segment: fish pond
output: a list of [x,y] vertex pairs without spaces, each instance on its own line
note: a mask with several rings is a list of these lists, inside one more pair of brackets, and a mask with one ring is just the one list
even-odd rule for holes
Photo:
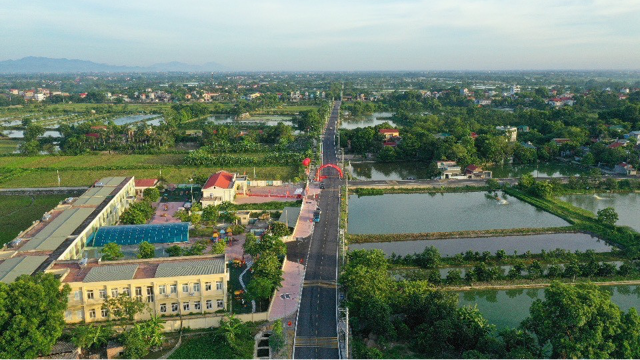
[[275,126],[279,123],[284,123],[282,124],[293,126],[293,119],[291,116],[275,115],[258,115],[252,116],[246,119],[240,120],[235,119],[235,116],[231,115],[213,115],[208,118],[208,122],[216,124],[252,125],[260,125]]
[[[514,290],[476,290],[472,291],[458,292],[460,306],[468,305],[471,306],[477,305],[478,309],[489,322],[496,325],[498,329],[509,327],[517,327],[525,318],[529,316],[529,309],[532,303],[538,299],[544,299],[544,289],[516,289]],[[619,306],[622,310],[627,311],[633,307],[640,311],[640,286],[634,285],[629,286],[603,286],[602,288],[608,290],[612,295],[612,301]]]
[[488,170],[492,171],[492,178],[517,178],[529,174],[536,178],[551,178],[562,177],[577,176],[589,173],[589,169],[571,164],[559,164],[555,163],[551,164],[544,164],[530,165],[497,165],[484,167]]
[[493,254],[499,250],[504,250],[508,254],[518,253],[523,254],[529,251],[534,254],[541,253],[542,250],[549,251],[561,249],[573,252],[577,250],[581,251],[592,250],[596,252],[610,252],[613,248],[605,242],[588,234],[576,233],[563,233],[559,234],[542,234],[518,236],[463,238],[432,240],[402,241],[353,244],[349,245],[349,250],[362,249],[381,249],[388,257],[394,253],[401,256],[422,252],[426,248],[432,246],[436,248],[442,256],[449,257],[468,251],[479,252],[488,251]]
[[501,202],[483,192],[463,193],[391,194],[358,197],[352,194],[349,199],[349,232],[353,234],[383,234],[437,232],[446,232],[474,230],[558,227],[569,225],[566,221],[514,198],[499,194],[500,199],[507,201]]
[[358,179],[363,180],[402,180],[410,178],[418,180],[427,179],[431,179],[433,176],[427,164],[417,163],[389,163],[367,162],[352,162],[347,166],[347,170]]
[[386,122],[390,125],[395,127],[397,126],[391,119],[394,113],[386,112],[382,112],[378,113],[374,113],[370,115],[360,116],[354,117],[348,116],[341,118],[341,122],[340,129],[351,129],[368,127],[372,127]]
[[636,193],[628,193],[626,194],[616,193],[614,194],[573,195],[563,196],[559,198],[576,206],[592,212],[596,214],[598,210],[601,210],[608,207],[613,207],[618,214],[619,219],[616,225],[628,226],[640,232],[640,194]]

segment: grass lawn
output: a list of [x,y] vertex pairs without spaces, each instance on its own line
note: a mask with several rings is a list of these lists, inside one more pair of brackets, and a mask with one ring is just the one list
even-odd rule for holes
[[2,195],[0,198],[0,230],[0,245],[12,240],[23,230],[30,226],[32,222],[41,218],[44,213],[52,209],[62,200],[68,196],[62,195],[39,195],[35,197],[19,195]]
[[[254,176],[254,167],[202,167],[198,168],[188,167],[169,167],[161,169],[151,169],[93,170],[89,169],[67,170],[60,171],[61,185],[70,187],[81,186],[91,186],[95,181],[104,177],[115,176],[134,176],[138,178],[159,178],[161,173],[163,178],[170,183],[188,183],[189,179],[195,175],[201,175],[208,176],[221,170],[246,174],[252,179],[265,180],[291,180],[299,175],[295,167],[278,166],[270,167],[256,167]],[[14,175],[9,175],[3,178],[1,174],[8,173],[0,168],[0,188],[58,187],[56,170],[27,170]]]
[[0,140],[0,154],[10,154],[14,152],[22,141],[16,140]]
[[242,323],[240,334],[237,339],[238,349],[234,349],[221,340],[215,339],[215,335],[219,329],[215,329],[206,334],[194,336],[183,339],[182,345],[168,358],[173,359],[252,359],[255,344],[254,337],[259,330],[261,323]]

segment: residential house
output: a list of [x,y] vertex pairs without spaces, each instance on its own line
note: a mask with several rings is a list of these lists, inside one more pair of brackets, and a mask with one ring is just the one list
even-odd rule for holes
[[151,188],[156,186],[158,182],[158,179],[136,179],[135,182],[135,188],[136,196],[138,197],[142,197],[143,195],[144,190]]
[[438,167],[440,170],[441,175],[440,176],[441,179],[465,179],[466,177],[462,172],[461,167],[457,165],[455,161],[442,160],[437,162]]
[[475,100],[475,102],[476,105],[487,106],[491,105],[492,102],[491,99],[479,99]]
[[624,162],[623,163],[617,164],[614,168],[614,172],[618,174],[629,176],[635,176],[637,173],[636,169],[631,165]]
[[379,132],[380,134],[384,135],[385,139],[385,140],[389,140],[393,138],[397,138],[400,136],[399,131],[398,129],[380,129]]
[[488,179],[492,178],[492,172],[483,170],[482,168],[473,164],[469,164],[465,169],[465,176],[469,179]]
[[530,130],[529,126],[523,125],[519,125],[521,126],[517,126],[517,130],[520,132],[529,132]]
[[517,141],[517,134],[518,130],[516,127],[508,126],[498,126],[497,125],[496,130],[504,132],[506,137],[507,137],[509,142],[513,142]]
[[550,141],[553,141],[557,146],[561,146],[562,144],[571,142],[571,140],[567,138],[554,138]]

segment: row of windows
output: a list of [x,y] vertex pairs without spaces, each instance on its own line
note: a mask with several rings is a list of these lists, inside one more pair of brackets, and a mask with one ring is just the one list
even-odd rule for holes
[[[191,311],[191,302],[182,302],[182,311]],[[193,311],[201,311],[201,301],[193,301]],[[213,300],[205,300],[205,306],[206,310],[213,310]],[[171,306],[171,312],[179,312],[179,303],[175,302],[170,304]],[[168,309],[167,303],[160,303],[160,313],[166,313]],[[216,300],[216,305],[218,309],[222,309],[224,306],[223,300],[218,299],[220,300]]]
[[[189,284],[187,283],[182,285],[182,293],[190,293],[190,288],[192,293],[196,293],[201,291],[200,283],[195,283]],[[176,284],[171,284],[167,290],[167,285],[159,285],[158,290],[159,294],[176,294],[178,287]],[[131,295],[128,287],[121,288],[121,292],[116,288],[111,289],[111,297],[117,297],[121,294]],[[149,286],[147,288],[147,301],[152,302],[153,300],[153,287]],[[107,299],[107,289],[99,289],[97,294],[100,299]],[[94,290],[86,290],[86,298],[89,300],[95,299],[95,295]],[[74,295],[74,300],[82,300],[82,290],[77,290]],[[217,281],[215,285],[217,290],[223,290],[223,281]],[[205,282],[205,291],[212,291],[212,282]],[[136,287],[135,292],[137,297],[142,297],[142,287]]]

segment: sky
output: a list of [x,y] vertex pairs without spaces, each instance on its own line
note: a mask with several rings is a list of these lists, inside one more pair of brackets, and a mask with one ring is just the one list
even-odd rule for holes
[[0,60],[17,59],[27,56],[80,59],[115,65],[142,66],[174,61],[196,64],[215,62],[230,70],[259,71],[452,70],[640,69],[640,1],[636,0],[427,0],[423,1],[353,0],[282,1],[270,0],[200,0],[99,0],[31,0],[3,2],[0,18]]

